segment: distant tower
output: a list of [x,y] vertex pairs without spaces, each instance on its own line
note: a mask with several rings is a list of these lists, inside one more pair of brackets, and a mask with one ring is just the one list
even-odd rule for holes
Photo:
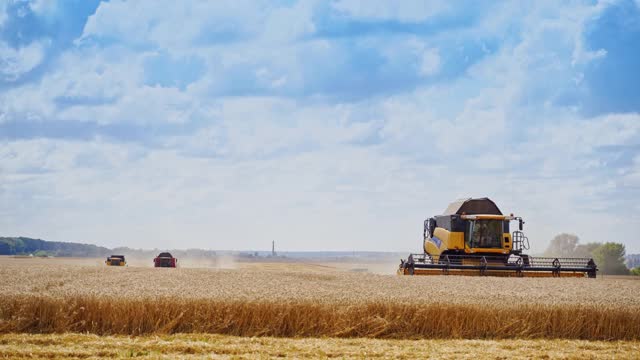
[[274,257],[276,256],[275,249],[275,241],[272,241],[272,256]]

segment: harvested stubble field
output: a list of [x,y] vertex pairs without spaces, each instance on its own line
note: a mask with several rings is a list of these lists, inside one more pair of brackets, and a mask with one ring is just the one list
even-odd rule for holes
[[547,359],[588,359],[601,358],[634,359],[640,351],[640,343],[615,341],[551,340],[410,340],[311,338],[292,339],[288,338],[248,337],[202,334],[186,334],[132,337],[120,336],[100,336],[84,334],[41,335],[25,334],[0,335],[0,358],[15,359],[52,359],[130,358],[145,359],[228,359],[283,358],[392,359]]
[[281,264],[228,270],[187,268],[169,269],[65,265],[64,261],[1,259],[0,268],[0,332],[52,333],[83,332],[104,335],[132,335],[186,333],[210,333],[245,336],[306,337],[363,337],[405,339],[433,338],[446,339],[477,339],[528,338],[610,340],[638,340],[640,336],[640,281],[621,279],[520,279],[465,277],[404,277],[345,272],[327,265]]

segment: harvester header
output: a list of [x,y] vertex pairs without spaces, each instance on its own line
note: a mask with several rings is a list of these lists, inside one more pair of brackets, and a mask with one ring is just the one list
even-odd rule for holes
[[[493,201],[488,198],[468,198],[458,200],[450,204],[442,215],[436,215],[424,221],[423,242],[424,253],[420,254],[410,254],[406,260],[402,259],[397,274],[408,275],[459,275],[484,276],[545,277],[596,277],[597,267],[592,258],[556,258],[534,257],[524,254],[523,250],[529,250],[529,242],[523,231],[524,220],[512,214],[504,215]],[[510,232],[510,221],[518,221],[518,230]]]

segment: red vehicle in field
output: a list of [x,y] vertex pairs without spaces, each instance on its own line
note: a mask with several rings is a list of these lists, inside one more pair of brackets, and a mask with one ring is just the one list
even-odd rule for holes
[[154,267],[164,267],[175,268],[177,265],[177,259],[173,257],[170,253],[166,252],[162,252],[153,260],[154,262]]

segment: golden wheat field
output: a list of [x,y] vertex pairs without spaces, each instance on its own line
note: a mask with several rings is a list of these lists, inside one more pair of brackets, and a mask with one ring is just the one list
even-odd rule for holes
[[[542,357],[590,358],[610,353],[635,354],[640,336],[640,281],[624,278],[575,279],[567,278],[510,278],[435,276],[413,277],[349,271],[370,265],[343,263],[236,263],[221,267],[162,269],[143,267],[106,267],[98,260],[0,258],[0,358],[21,358],[31,348],[34,357],[73,358],[112,356],[120,344],[134,353],[153,358],[162,346],[175,343],[174,355],[197,357],[207,352],[221,358],[249,356],[244,352],[230,353],[226,350],[255,346],[255,341],[266,341],[263,357],[278,357],[284,350],[292,357],[362,357],[362,350],[372,351],[368,357],[410,357],[412,352],[422,347],[434,349],[434,359],[474,353],[472,341],[488,341],[483,347],[494,358],[526,357],[532,354]],[[391,274],[395,264],[389,264]]]

